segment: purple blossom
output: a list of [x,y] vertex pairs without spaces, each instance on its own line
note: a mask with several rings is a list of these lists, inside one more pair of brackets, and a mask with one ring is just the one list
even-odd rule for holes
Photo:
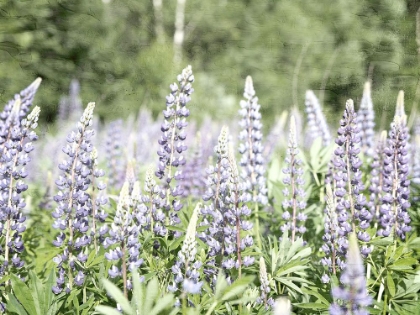
[[[58,166],[62,173],[56,181],[59,191],[54,197],[57,206],[51,214],[55,220],[53,227],[60,231],[54,243],[55,246],[60,247],[63,251],[53,259],[57,264],[59,279],[64,277],[67,281],[58,281],[53,292],[61,292],[66,284],[70,291],[74,284],[78,285],[85,282],[79,272],[83,273],[84,264],[93,238],[96,243],[96,230],[91,230],[92,218],[99,213],[99,207],[107,202],[104,196],[93,197],[91,193],[92,189],[99,189],[94,183],[96,178],[102,176],[103,172],[96,168],[96,151],[93,146],[92,139],[94,131],[89,128],[92,124],[93,112],[96,103],[89,103],[77,125],[77,130],[70,133],[67,138],[67,143],[62,150],[68,157]],[[79,274],[78,281],[74,281]],[[105,187],[101,183],[99,187]]]
[[[209,247],[209,253],[210,261],[205,272],[214,279],[216,272],[216,260],[221,260],[221,266],[227,274],[231,268],[239,269],[239,275],[242,266],[246,260],[248,266],[253,260],[246,257],[242,258],[242,251],[247,247],[252,246],[253,242],[250,232],[252,228],[252,223],[247,220],[251,212],[246,203],[251,200],[251,195],[247,193],[240,180],[232,148],[229,149],[228,138],[228,131],[227,127],[223,127],[219,139],[218,144],[215,149],[217,156],[217,161],[215,166],[210,166],[207,170],[207,190],[203,197],[203,201],[209,201],[210,203],[204,206],[201,212],[204,218],[201,225],[208,225],[207,230],[199,235],[202,240],[206,242]],[[241,231],[248,232],[243,235]]]
[[110,187],[120,190],[124,180],[124,166],[125,162],[122,157],[122,120],[120,119],[110,123],[108,127],[105,146],[106,148],[107,163],[109,172],[108,173],[109,183]]
[[268,203],[264,164],[265,164],[262,154],[263,150],[262,139],[262,127],[260,109],[253,85],[252,79],[249,75],[246,79],[244,95],[245,99],[240,102],[241,108],[239,112],[241,116],[240,126],[242,129],[239,135],[239,152],[242,156],[240,162],[242,169],[241,176],[245,190],[252,195],[253,202],[259,203],[264,205]]
[[359,110],[357,114],[357,123],[360,131],[361,139],[361,146],[362,152],[368,156],[372,157],[374,154],[374,139],[375,131],[374,133],[375,119],[375,114],[373,109],[373,105],[371,97],[371,86],[370,82],[366,82],[364,86],[364,90]]
[[306,91],[305,104],[305,110],[307,114],[307,132],[310,139],[314,140],[321,136],[324,145],[329,145],[331,141],[331,136],[324,114],[322,113],[322,109],[320,104],[318,100],[313,91],[310,90]]
[[[371,212],[366,209],[366,200],[362,193],[364,189],[362,181],[362,174],[360,169],[362,162],[359,157],[360,149],[360,130],[356,123],[357,119],[352,100],[348,100],[346,104],[346,108],[340,123],[336,140],[337,147],[334,152],[334,156],[332,162],[334,166],[333,182],[334,192],[336,199],[336,207],[338,224],[339,228],[338,230],[339,238],[338,243],[344,245],[338,248],[338,253],[341,257],[345,257],[347,248],[345,245],[347,236],[351,231],[356,231],[360,241],[365,242],[369,241],[369,236],[364,231],[369,227],[372,216]],[[360,250],[366,255],[371,250],[364,244]]]
[[[21,234],[26,230],[25,224],[26,218],[22,212],[26,204],[21,194],[29,188],[23,181],[28,175],[25,167],[30,161],[29,153],[34,149],[32,142],[38,139],[37,135],[32,129],[36,128],[40,111],[39,107],[35,107],[26,118],[21,114],[26,113],[26,109],[23,109],[20,95],[16,95],[13,105],[8,113],[9,115],[0,121],[0,149],[2,154],[0,156],[0,236],[3,236],[0,248],[0,252],[4,263],[0,267],[0,276],[13,272],[19,274],[24,262],[17,256],[23,252],[24,248]],[[7,113],[5,108],[2,114]]]
[[130,183],[126,181],[121,190],[116,211],[113,222],[109,231],[109,236],[106,240],[106,247],[113,245],[105,255],[106,259],[113,262],[112,268],[107,271],[112,279],[121,275],[125,281],[124,286],[124,292],[127,297],[127,290],[129,287],[129,272],[139,268],[143,261],[140,257],[140,250],[141,246],[139,242],[139,237],[141,226],[137,211],[139,202],[141,198],[140,193],[140,187],[138,182],[135,182],[130,192]]
[[358,246],[356,236],[353,232],[350,236],[350,244],[347,256],[346,266],[340,278],[341,286],[332,289],[332,295],[335,301],[330,308],[330,315],[336,315],[359,314],[368,315],[369,313],[365,308],[372,304],[372,299],[368,294],[366,287],[366,279],[364,273],[364,268],[363,263]]
[[[306,231],[304,224],[307,216],[297,210],[302,210],[306,207],[304,187],[304,181],[302,177],[303,171],[300,166],[302,162],[298,156],[299,152],[296,139],[296,127],[294,117],[292,115],[290,123],[290,129],[288,147],[285,162],[288,166],[282,170],[285,175],[283,182],[287,187],[283,190],[283,193],[286,198],[283,203],[284,212],[282,216],[286,223],[281,228],[283,232],[287,230],[291,230],[291,239],[293,243],[296,238],[296,234],[302,234]],[[293,212],[290,214],[289,209]]]
[[[187,125],[186,119],[189,115],[189,111],[186,106],[190,100],[190,96],[194,90],[191,85],[194,81],[194,76],[192,72],[191,66],[187,66],[177,78],[178,84],[174,83],[170,85],[171,92],[166,98],[166,109],[163,113],[165,119],[161,126],[162,133],[158,142],[160,147],[157,153],[159,157],[159,161],[158,168],[155,174],[162,182],[160,195],[162,200],[161,207],[166,212],[169,217],[169,224],[178,224],[180,221],[177,214],[182,205],[176,208],[172,206],[179,196],[183,194],[180,182],[183,178],[182,173],[182,167],[186,162],[183,152],[187,150],[185,143],[186,136],[185,129]],[[175,171],[179,166],[181,171]]]
[[408,176],[409,153],[408,146],[408,129],[406,126],[406,116],[402,114],[395,116],[394,121],[391,125],[387,146],[384,150],[383,167],[383,185],[382,190],[383,192],[379,218],[381,228],[378,230],[378,234],[384,236],[394,235],[404,240],[405,238],[405,233],[411,230],[410,224],[411,220],[408,211],[410,204],[409,200],[410,192]]

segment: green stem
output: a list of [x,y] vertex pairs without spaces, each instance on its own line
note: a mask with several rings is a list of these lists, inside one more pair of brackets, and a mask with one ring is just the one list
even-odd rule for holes
[[257,244],[260,250],[262,250],[262,246],[260,233],[259,218],[259,208],[258,203],[255,203],[255,207],[254,209],[256,224],[256,229],[255,233],[256,233]]

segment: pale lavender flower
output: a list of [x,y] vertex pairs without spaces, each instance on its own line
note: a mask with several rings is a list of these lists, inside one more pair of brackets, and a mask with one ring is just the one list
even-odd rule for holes
[[192,72],[191,66],[187,66],[177,78],[178,84],[174,83],[170,86],[171,92],[166,98],[166,105],[167,109],[162,112],[165,119],[161,126],[162,134],[158,142],[160,147],[157,153],[159,157],[158,169],[155,174],[162,182],[160,195],[162,200],[162,207],[169,217],[169,224],[177,224],[180,222],[177,213],[182,207],[179,198],[183,193],[181,185],[179,184],[183,177],[182,172],[182,166],[186,163],[184,152],[188,149],[184,142],[186,138],[185,129],[187,125],[186,119],[189,115],[189,111],[186,105],[190,100],[190,96],[194,90],[191,85],[194,80],[194,76]]
[[372,304],[372,299],[368,294],[366,287],[366,281],[363,263],[358,246],[356,236],[353,232],[350,236],[348,253],[347,255],[346,266],[340,278],[341,286],[332,289],[332,295],[335,302],[330,306],[330,315],[343,315],[354,314],[367,315],[370,313],[365,309]]
[[253,237],[247,232],[245,236],[240,234],[242,231],[251,231],[253,224],[245,219],[251,215],[250,209],[245,204],[251,200],[250,194],[246,192],[239,179],[238,171],[232,150],[228,148],[228,130],[225,126],[220,133],[218,144],[215,149],[218,157],[216,165],[208,168],[207,190],[203,197],[203,201],[210,201],[210,204],[204,206],[202,212],[204,219],[201,225],[208,225],[207,230],[199,235],[202,240],[206,242],[209,247],[208,255],[211,259],[207,266],[212,266],[204,271],[210,276],[215,276],[216,267],[216,258],[219,257],[221,261],[221,267],[229,274],[229,270],[236,267],[240,272],[242,265],[248,265],[253,263],[253,257],[242,257],[241,253],[245,248],[253,245]]
[[357,113],[357,123],[359,127],[361,138],[361,148],[363,153],[372,158],[374,154],[374,139],[375,131],[374,133],[375,119],[375,114],[373,109],[373,105],[371,95],[371,86],[370,82],[366,82],[364,86],[364,90],[359,110]]
[[[347,248],[346,241],[347,235],[352,231],[356,232],[359,240],[364,243],[370,241],[370,237],[365,230],[369,228],[372,215],[365,207],[366,200],[362,193],[364,189],[362,181],[362,174],[360,169],[362,162],[358,156],[360,152],[360,134],[359,129],[356,123],[356,116],[352,100],[347,100],[346,107],[343,117],[340,121],[340,126],[338,130],[338,136],[335,142],[338,145],[334,152],[333,163],[335,169],[333,174],[334,184],[334,191],[336,199],[337,218],[339,226],[338,232],[340,236],[338,242],[340,246],[338,253],[344,258]],[[367,256],[371,250],[367,245],[363,245],[361,249],[363,256]]]
[[331,141],[331,135],[324,115],[319,101],[312,90],[306,91],[305,104],[305,110],[307,114],[307,132],[308,136],[312,141],[319,137],[321,137],[324,145],[329,145]]
[[130,289],[130,279],[129,275],[133,270],[137,270],[144,261],[140,257],[140,253],[141,245],[139,241],[139,237],[141,226],[139,219],[140,217],[137,212],[137,206],[141,198],[140,193],[140,187],[138,182],[135,182],[132,189],[130,191],[130,184],[127,180],[123,186],[120,193],[117,208],[112,225],[108,232],[109,236],[105,240],[105,248],[113,245],[105,255],[106,259],[113,262],[112,268],[107,271],[112,279],[119,276],[123,277],[124,285],[124,293],[127,294],[127,289]]
[[110,123],[108,127],[105,146],[106,148],[106,153],[108,170],[109,186],[115,189],[120,189],[124,181],[124,165],[127,163],[123,157],[122,146],[123,148],[122,129],[122,120],[120,119]]
[[384,173],[382,170],[383,162],[385,155],[384,151],[386,146],[387,140],[387,132],[383,131],[378,142],[377,142],[371,165],[371,169],[370,176],[371,174],[371,179],[369,187],[370,197],[368,204],[371,213],[375,218],[375,225],[378,221],[380,216],[380,208],[382,204],[382,189],[384,177],[383,178]]
[[244,96],[246,100],[242,100],[240,103],[241,108],[239,112],[241,117],[240,126],[242,129],[239,135],[240,144],[239,149],[241,156],[240,164],[242,168],[241,177],[246,190],[251,194],[253,201],[264,205],[268,203],[266,183],[264,161],[262,154],[263,150],[262,139],[262,127],[260,109],[253,85],[252,78],[248,75],[245,84]]
[[[77,274],[84,271],[84,264],[89,251],[89,246],[92,242],[91,219],[94,207],[92,203],[101,205],[107,202],[101,198],[92,202],[92,197],[88,190],[92,185],[93,177],[103,176],[103,172],[96,169],[94,149],[92,142],[94,131],[89,128],[92,124],[93,112],[96,103],[89,103],[82,116],[77,126],[77,131],[72,131],[67,137],[67,143],[62,150],[68,157],[59,166],[61,174],[55,183],[60,191],[54,197],[57,206],[52,213],[54,220],[53,228],[58,229],[59,233],[53,243],[56,246],[61,248],[62,252],[54,258],[58,268],[59,277],[56,285],[53,289],[54,293],[61,292],[67,284],[67,293],[71,290],[74,284],[78,285],[82,281],[74,281]],[[106,187],[98,183],[97,189]],[[64,277],[65,281],[58,281]]]
[[197,251],[196,232],[199,213],[201,209],[201,205],[199,202],[196,206],[190,219],[185,238],[180,251],[178,253],[176,262],[171,269],[173,273],[174,279],[173,283],[169,285],[168,290],[172,292],[182,289],[183,292],[191,294],[199,294],[203,283],[200,280],[200,270],[202,267],[202,263],[197,258]]
[[18,274],[25,263],[18,257],[24,251],[24,246],[22,238],[22,234],[26,229],[25,223],[26,217],[22,212],[26,204],[21,194],[26,191],[28,187],[23,180],[29,175],[25,167],[31,160],[29,156],[30,152],[34,149],[32,142],[39,138],[32,129],[36,128],[40,111],[39,107],[35,107],[32,111],[26,118],[20,115],[27,112],[22,107],[20,96],[17,95],[7,118],[0,121],[0,144],[1,148],[0,163],[0,234],[2,240],[0,250],[3,262],[0,267],[0,277],[12,272]]
[[[281,228],[283,232],[287,230],[291,230],[291,241],[294,242],[297,234],[303,235],[307,229],[305,227],[306,215],[302,212],[306,207],[303,174],[303,170],[301,167],[302,162],[298,156],[299,152],[297,145],[296,134],[296,128],[294,116],[292,116],[290,122],[290,129],[288,147],[285,162],[287,167],[283,169],[284,177],[283,182],[286,186],[283,192],[284,196],[286,197],[283,203],[284,212],[282,216],[286,223]],[[289,213],[289,208],[293,212]]]
[[408,175],[409,152],[408,149],[408,129],[406,126],[406,115],[399,115],[394,118],[389,135],[387,146],[384,150],[383,168],[383,193],[379,219],[381,227],[378,231],[378,235],[387,236],[392,234],[404,240],[406,232],[411,230],[410,224],[411,220],[408,211],[410,204],[409,199],[410,193]]

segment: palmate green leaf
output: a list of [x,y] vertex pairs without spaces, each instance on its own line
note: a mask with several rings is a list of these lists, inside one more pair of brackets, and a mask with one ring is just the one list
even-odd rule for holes
[[388,272],[386,279],[386,283],[389,293],[392,296],[390,297],[394,297],[396,292],[395,284],[393,280],[391,275]]
[[124,312],[129,315],[134,315],[133,309],[132,309],[130,304],[126,298],[124,296],[120,289],[107,279],[102,279],[102,282],[105,288],[108,293],[121,307]]
[[30,271],[29,272],[29,280],[30,278],[29,286],[31,290],[34,300],[35,307],[37,311],[37,314],[46,314],[48,310],[49,305],[45,298],[45,287],[42,283],[41,281],[32,270]]
[[224,301],[228,301],[234,297],[244,292],[250,283],[252,283],[255,277],[253,276],[244,276],[239,279],[238,279],[229,286],[222,296],[221,300]]
[[158,299],[157,304],[151,309],[150,313],[146,313],[144,314],[157,315],[162,311],[168,308],[173,307],[174,302],[174,298],[172,294],[167,294],[162,297],[163,298]]
[[155,302],[157,297],[159,293],[159,286],[158,279],[156,278],[152,278],[147,285],[146,293],[146,297],[144,301],[142,302],[144,303],[143,310],[144,313],[147,314],[151,311],[153,303]]
[[417,259],[410,257],[406,257],[408,258],[403,258],[396,261],[391,265],[389,267],[390,269],[395,270],[401,270],[399,271],[406,270],[411,270],[413,269],[413,265],[417,265],[418,263]]
[[[11,314],[15,313],[19,315],[28,315],[24,308],[14,296],[15,295],[9,294],[9,300],[6,307],[9,313],[10,312]],[[33,314],[28,314],[31,315]]]
[[33,314],[39,314],[36,307],[35,306],[34,296],[33,296],[31,291],[20,278],[12,274],[11,277],[12,288],[14,293],[16,297],[28,313],[32,315]]
[[140,279],[137,270],[133,270],[132,275],[133,281],[133,294],[131,304],[133,309],[144,311],[141,309],[141,305],[143,305],[144,299],[144,287],[142,283],[140,283]]
[[330,303],[327,299],[318,292],[318,288],[317,288],[314,286],[313,285],[310,289],[308,288],[302,288],[302,292],[304,293],[315,297],[322,302],[321,304],[329,305]]

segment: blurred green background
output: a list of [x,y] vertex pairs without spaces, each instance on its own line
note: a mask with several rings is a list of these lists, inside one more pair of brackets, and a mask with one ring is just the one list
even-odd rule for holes
[[[312,89],[322,98],[327,117],[338,120],[347,98],[360,100],[364,83],[370,75],[373,83],[373,98],[376,111],[389,120],[393,115],[398,90],[404,89],[406,93],[406,106],[408,110],[416,103],[416,89],[419,84],[419,61],[416,37],[416,16],[420,3],[414,0],[319,0],[315,1],[299,0],[290,1],[280,0],[186,0],[184,11],[180,5],[184,1],[175,0],[1,0],[0,5],[0,96],[2,104],[39,76],[44,79],[35,102],[42,107],[42,120],[55,121],[60,96],[67,94],[70,81],[75,78],[80,81],[82,102],[97,101],[96,113],[106,120],[135,113],[142,106],[148,106],[156,116],[165,106],[165,96],[169,90],[168,86],[187,64],[191,64],[196,75],[195,92],[190,108],[195,119],[201,119],[207,113],[220,120],[230,120],[237,111],[238,102],[242,95],[245,77],[251,75],[262,106],[262,114],[269,126],[278,114],[296,104],[303,112],[305,89]],[[177,12],[184,12],[184,37],[180,54],[174,50],[174,37]]]

